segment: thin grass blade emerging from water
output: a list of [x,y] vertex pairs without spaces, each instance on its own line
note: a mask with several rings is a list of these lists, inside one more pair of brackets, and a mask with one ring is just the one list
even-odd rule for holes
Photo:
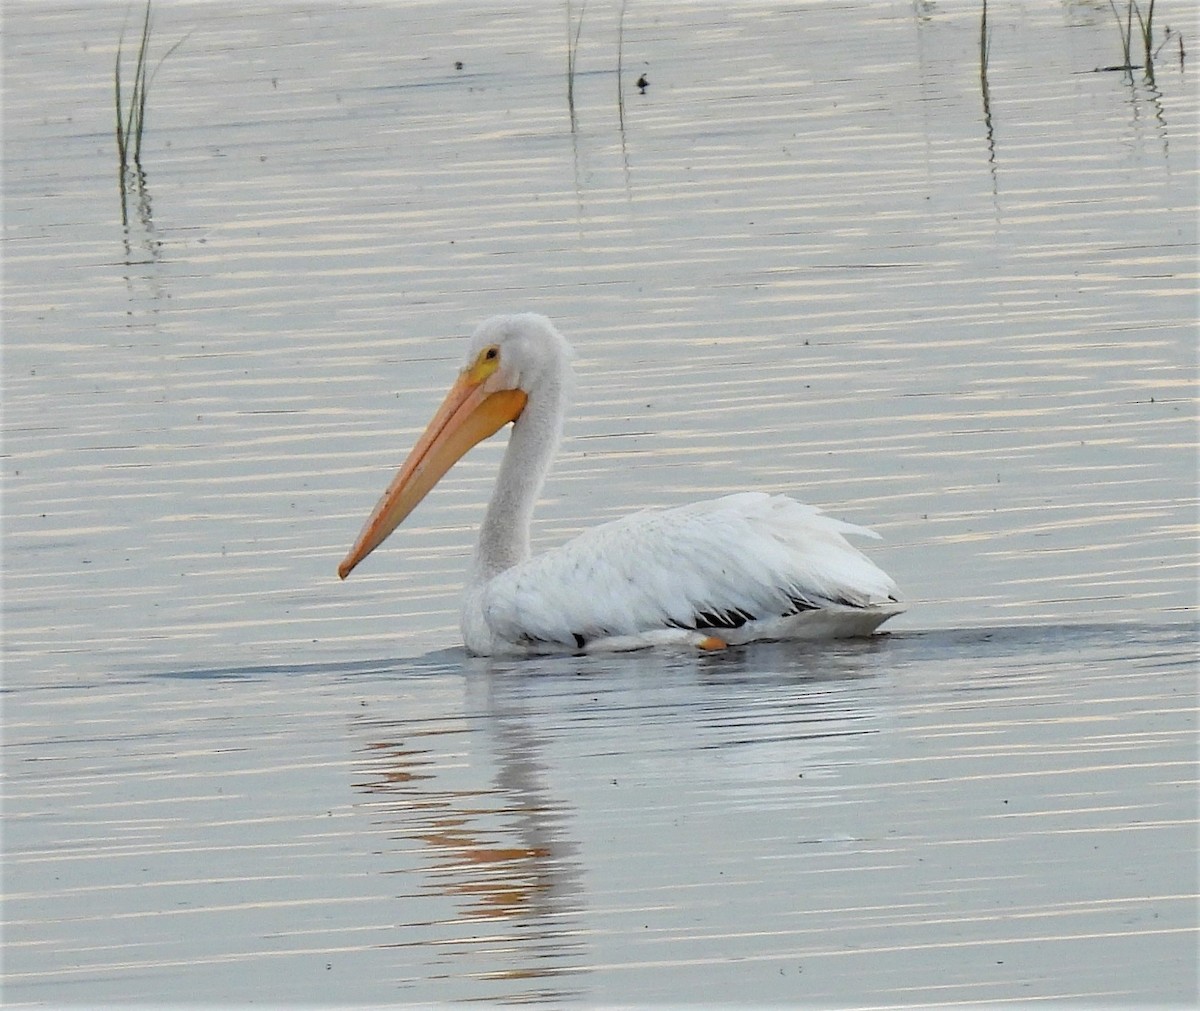
[[583,20],[587,5],[585,0],[580,9],[578,21],[573,18],[572,6],[569,0],[566,5],[567,23],[567,93],[571,130],[574,134],[577,125],[574,98],[574,89],[577,53]]
[[151,29],[151,1],[147,0],[131,88],[126,108],[122,77],[122,67],[124,52],[124,31],[118,42],[114,71],[116,134],[123,223],[128,223],[125,195],[130,173],[135,177],[135,185],[142,187],[144,178],[141,162],[148,92],[150,84],[167,58],[177,50],[190,35],[186,35],[167,50],[154,67],[153,74],[149,70],[149,45]]

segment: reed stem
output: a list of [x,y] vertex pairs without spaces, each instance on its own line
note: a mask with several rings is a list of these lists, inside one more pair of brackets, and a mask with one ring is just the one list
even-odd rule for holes
[[577,52],[583,20],[587,4],[586,0],[581,5],[578,22],[574,20],[571,1],[567,0],[566,8],[567,22],[567,92],[571,129],[573,134],[576,130],[576,118],[574,98],[574,89],[576,69]]

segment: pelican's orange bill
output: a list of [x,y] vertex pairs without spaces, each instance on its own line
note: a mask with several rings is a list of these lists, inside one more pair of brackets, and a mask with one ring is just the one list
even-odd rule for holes
[[472,447],[518,417],[525,407],[527,395],[517,388],[488,393],[477,369],[468,368],[462,372],[365,524],[350,552],[337,568],[342,580],[405,519],[445,473]]

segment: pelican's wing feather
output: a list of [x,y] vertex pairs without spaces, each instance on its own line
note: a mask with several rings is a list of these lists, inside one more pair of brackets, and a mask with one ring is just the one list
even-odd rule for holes
[[818,510],[787,497],[748,492],[669,509],[647,510],[601,525],[552,550],[514,566],[488,582],[483,594],[483,613],[491,632],[506,641],[560,643],[570,648],[596,638],[633,635],[660,628],[717,629],[828,606],[862,608],[896,599],[896,586],[887,575],[846,540],[844,534],[878,536],[869,530],[825,516]]

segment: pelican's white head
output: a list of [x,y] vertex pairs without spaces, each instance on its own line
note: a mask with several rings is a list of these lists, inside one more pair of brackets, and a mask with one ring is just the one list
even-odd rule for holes
[[468,371],[494,361],[495,369],[483,380],[487,390],[494,393],[504,390],[520,390],[533,400],[543,393],[559,396],[571,370],[572,348],[547,317],[533,313],[495,315],[481,323],[471,337],[467,358]]

